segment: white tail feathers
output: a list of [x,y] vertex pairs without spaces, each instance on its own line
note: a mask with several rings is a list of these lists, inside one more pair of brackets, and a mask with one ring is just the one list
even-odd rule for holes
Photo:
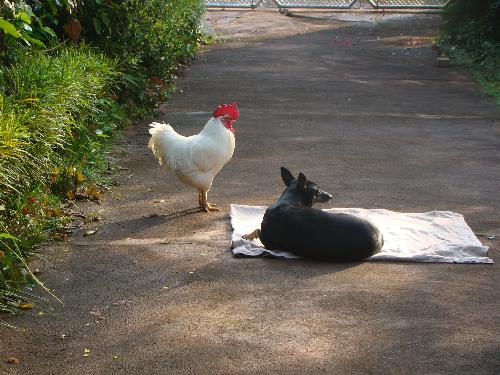
[[[151,140],[157,133],[158,133],[170,130],[170,129],[174,130],[173,129],[169,124],[154,122],[150,124],[150,127],[149,132],[152,136]],[[150,147],[150,145],[147,146]]]
[[165,165],[168,169],[170,167],[166,159],[165,150],[166,152],[165,146],[167,146],[165,140],[165,135],[171,132],[175,132],[169,124],[154,122],[150,124],[149,134],[150,132],[151,137],[148,143],[148,147],[153,153],[158,160],[161,165]]
[[151,135],[148,146],[158,160],[160,164],[171,170],[175,170],[186,162],[187,153],[185,152],[186,142],[186,137],[179,134],[168,124],[153,122],[150,126],[149,132]]

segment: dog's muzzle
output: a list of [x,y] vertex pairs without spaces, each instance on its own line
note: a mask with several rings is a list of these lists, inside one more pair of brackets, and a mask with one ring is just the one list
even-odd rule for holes
[[331,200],[333,197],[332,195],[322,190],[319,196],[316,201],[319,203],[325,203]]

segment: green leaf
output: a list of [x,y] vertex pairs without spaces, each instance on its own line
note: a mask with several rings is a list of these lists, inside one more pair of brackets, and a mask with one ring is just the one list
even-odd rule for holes
[[28,42],[30,42],[40,47],[45,47],[45,44],[41,41],[38,39],[31,37],[27,35],[22,35],[22,38],[26,40]]
[[122,77],[126,82],[138,88],[139,87],[140,87],[138,82],[140,81],[140,77],[128,74],[123,74]]
[[21,19],[24,22],[28,24],[31,24],[31,18],[26,12],[22,12],[17,14],[17,18]]
[[108,17],[105,13],[102,13],[100,16],[102,22],[106,25],[108,29],[111,29],[110,21]]
[[61,5],[59,4],[56,5],[56,4],[54,0],[47,0],[47,3],[50,9],[52,15],[56,15],[57,13],[57,5]]
[[32,27],[28,24],[26,23],[22,23],[22,28],[27,31],[30,32],[32,31]]
[[94,16],[93,21],[94,28],[97,34],[100,35],[102,31],[101,24],[99,20],[95,17]]
[[20,239],[14,236],[7,233],[0,233],[0,238],[9,239],[11,239],[15,241],[20,241]]
[[42,26],[42,30],[53,37],[57,37],[55,33],[50,27]]
[[110,137],[109,136],[105,134],[104,133],[102,129],[99,129],[95,130],[95,133],[97,137],[106,138]]
[[16,38],[22,38],[22,36],[15,27],[14,25],[0,17],[0,30],[1,28],[4,32],[13,36]]

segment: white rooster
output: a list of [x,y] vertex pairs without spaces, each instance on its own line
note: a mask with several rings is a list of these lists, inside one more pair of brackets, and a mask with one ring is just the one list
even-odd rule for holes
[[239,112],[236,102],[228,105],[224,104],[217,107],[212,117],[206,124],[200,133],[192,136],[186,137],[179,134],[168,124],[152,122],[149,132],[151,136],[148,146],[161,164],[174,173],[183,183],[198,189],[200,207],[207,212],[220,210],[207,202],[207,194],[211,187],[213,179],[232,157],[235,146],[235,141],[233,125],[238,118]]

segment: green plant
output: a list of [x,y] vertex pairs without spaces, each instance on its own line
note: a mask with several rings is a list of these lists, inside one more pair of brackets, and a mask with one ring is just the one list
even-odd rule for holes
[[473,1],[461,0],[456,0],[450,4],[443,15],[442,36],[438,46],[441,50],[451,56],[454,61],[467,67],[483,87],[486,92],[496,97],[500,104],[500,25],[497,21],[500,17],[500,0]]
[[113,129],[124,122],[124,112],[117,103],[111,99],[114,82],[120,77],[115,71],[115,63],[85,47],[81,48],[72,47],[60,50],[53,55],[40,53],[24,56],[10,68],[4,70],[0,95],[0,197],[12,191],[21,189],[35,180],[42,182],[47,181],[49,175],[54,169],[63,165],[63,160],[70,162],[82,157],[82,153],[91,153],[94,141],[112,133]]
[[72,0],[25,0],[26,3],[30,5],[34,12],[42,23],[47,26],[52,28],[58,35],[60,38],[64,32],[62,27],[65,23],[76,11],[76,2]]
[[0,232],[0,262],[0,311],[15,313],[20,310],[26,310],[34,307],[32,300],[40,298],[24,290],[26,286],[37,284],[45,288],[42,284],[31,271],[28,266],[23,255],[20,251],[18,246],[19,238],[4,232]]
[[[99,199],[100,193],[93,185],[98,173],[106,168],[104,153],[115,131],[126,123],[125,113],[121,105],[114,100],[114,90],[121,74],[116,71],[116,62],[88,47],[83,46],[68,46],[50,53],[40,51],[21,55],[20,59],[0,72],[0,232],[15,237],[19,240],[0,241],[1,260],[9,263],[3,264],[2,279],[0,283],[0,301],[8,299],[6,293],[13,298],[21,294],[12,290],[23,285],[8,284],[5,280],[17,280],[24,275],[28,278],[24,281],[34,280],[27,270],[25,260],[35,243],[51,238],[54,232],[68,223],[68,218],[61,206],[61,200],[75,198],[85,189],[85,194],[91,199]],[[87,188],[80,187],[86,183],[91,185]]]
[[[22,287],[39,283],[27,266],[27,258],[33,256],[32,249],[37,242],[57,237],[65,238],[70,213],[65,203],[69,199],[85,198],[99,200],[102,194],[97,184],[109,166],[105,154],[117,130],[128,122],[127,117],[148,115],[158,102],[166,100],[175,88],[174,79],[186,62],[193,58],[197,48],[204,40],[198,26],[205,7],[202,0],[122,0],[13,0],[0,3],[0,268],[0,310],[13,311],[31,306],[30,297]],[[50,51],[42,48],[51,45]]]
[[442,29],[446,35],[450,36],[454,40],[462,40],[466,43],[465,36],[473,34],[480,35],[483,40],[500,41],[500,26],[497,21],[500,15],[500,0],[494,0],[471,1],[465,0],[454,0],[445,10],[443,16]]
[[99,0],[79,0],[78,2],[77,15],[82,24],[85,34],[85,38],[88,40],[97,40],[100,38],[106,37],[112,34],[114,30],[118,30],[123,28],[122,25],[116,23],[121,21],[121,15],[124,11],[122,3],[123,2]]
[[[84,39],[96,45],[109,56],[120,60],[120,68],[123,72],[120,89],[117,93],[121,102],[127,103],[130,107],[150,111],[158,102],[167,100],[172,91],[172,84],[179,69],[188,61],[193,58],[197,48],[203,40],[199,26],[204,10],[203,0],[176,0],[172,1],[152,0],[124,0],[119,7],[114,1],[104,2],[94,0],[80,3],[77,14],[82,22],[82,35]],[[111,21],[95,21],[101,18]],[[102,23],[102,27],[95,26]],[[109,23],[113,27],[106,27]]]
[[11,52],[17,45],[20,42],[30,47],[45,47],[44,41],[57,37],[55,33],[50,27],[45,26],[42,22],[34,13],[30,5],[21,0],[13,1],[3,0],[3,5],[0,5],[0,49],[5,56],[7,52]]

